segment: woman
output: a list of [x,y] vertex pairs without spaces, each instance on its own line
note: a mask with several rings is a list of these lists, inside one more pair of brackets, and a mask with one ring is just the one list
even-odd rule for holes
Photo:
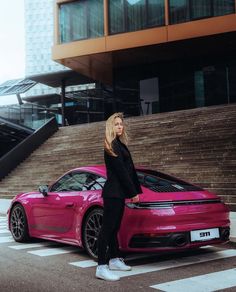
[[127,147],[127,134],[125,130],[123,115],[122,113],[115,113],[106,121],[106,128],[104,152],[104,156],[107,173],[107,180],[104,186],[102,194],[104,205],[103,223],[98,240],[98,266],[96,270],[96,277],[101,279],[113,281],[120,280],[119,276],[115,275],[111,270],[119,270],[126,271],[131,270],[131,267],[126,265],[123,260],[119,256],[119,249],[117,236],[124,211],[125,201],[126,198],[130,198],[133,203],[139,202],[139,194],[142,192],[130,153]]

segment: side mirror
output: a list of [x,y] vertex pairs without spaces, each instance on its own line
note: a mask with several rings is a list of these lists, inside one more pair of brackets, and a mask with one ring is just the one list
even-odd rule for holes
[[48,186],[46,185],[42,185],[44,186],[39,186],[39,192],[43,194],[43,196],[47,196],[48,194]]

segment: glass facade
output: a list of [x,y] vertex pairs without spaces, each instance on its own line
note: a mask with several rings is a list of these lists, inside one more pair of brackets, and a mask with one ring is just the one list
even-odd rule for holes
[[223,60],[223,56],[211,58],[209,55],[206,59],[197,58],[193,61],[183,59],[169,62],[159,63],[155,63],[144,66],[127,67],[122,69],[116,70],[115,75],[115,96],[116,104],[112,111],[118,110],[124,112],[126,116],[144,115],[162,112],[166,112],[193,108],[216,105],[236,103],[236,59],[232,56],[227,60]]
[[174,24],[179,23],[186,22],[203,18],[206,18],[234,13],[235,13],[235,0],[169,0],[169,14],[170,24]]
[[[53,10],[54,0],[24,0],[25,30],[25,75],[28,76],[58,71],[69,69],[53,61],[51,57],[51,48],[53,44],[53,34],[54,30],[53,25]],[[60,92],[55,89],[42,84],[38,84],[25,93],[26,96],[38,95],[55,93],[55,91]]]
[[99,37],[104,35],[104,15],[103,0],[83,0],[62,4],[60,5],[59,12],[60,39],[61,43],[71,42],[77,40],[93,38]]
[[112,34],[134,31],[157,26],[161,26],[165,24],[164,17],[165,13],[164,6],[164,0],[109,0],[109,33]]

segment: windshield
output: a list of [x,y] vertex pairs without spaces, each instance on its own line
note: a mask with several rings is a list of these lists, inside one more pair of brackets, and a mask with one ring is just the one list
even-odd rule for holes
[[171,176],[157,171],[145,169],[140,169],[136,171],[141,185],[153,191],[158,192],[177,192],[202,190],[202,188],[196,186],[179,179],[175,178]]

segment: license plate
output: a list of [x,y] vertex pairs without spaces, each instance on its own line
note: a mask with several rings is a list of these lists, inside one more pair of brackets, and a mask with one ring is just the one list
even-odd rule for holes
[[216,239],[220,237],[219,230],[219,228],[213,228],[211,229],[207,229],[191,231],[190,234],[191,240],[192,242],[197,241],[204,241],[214,239]]

